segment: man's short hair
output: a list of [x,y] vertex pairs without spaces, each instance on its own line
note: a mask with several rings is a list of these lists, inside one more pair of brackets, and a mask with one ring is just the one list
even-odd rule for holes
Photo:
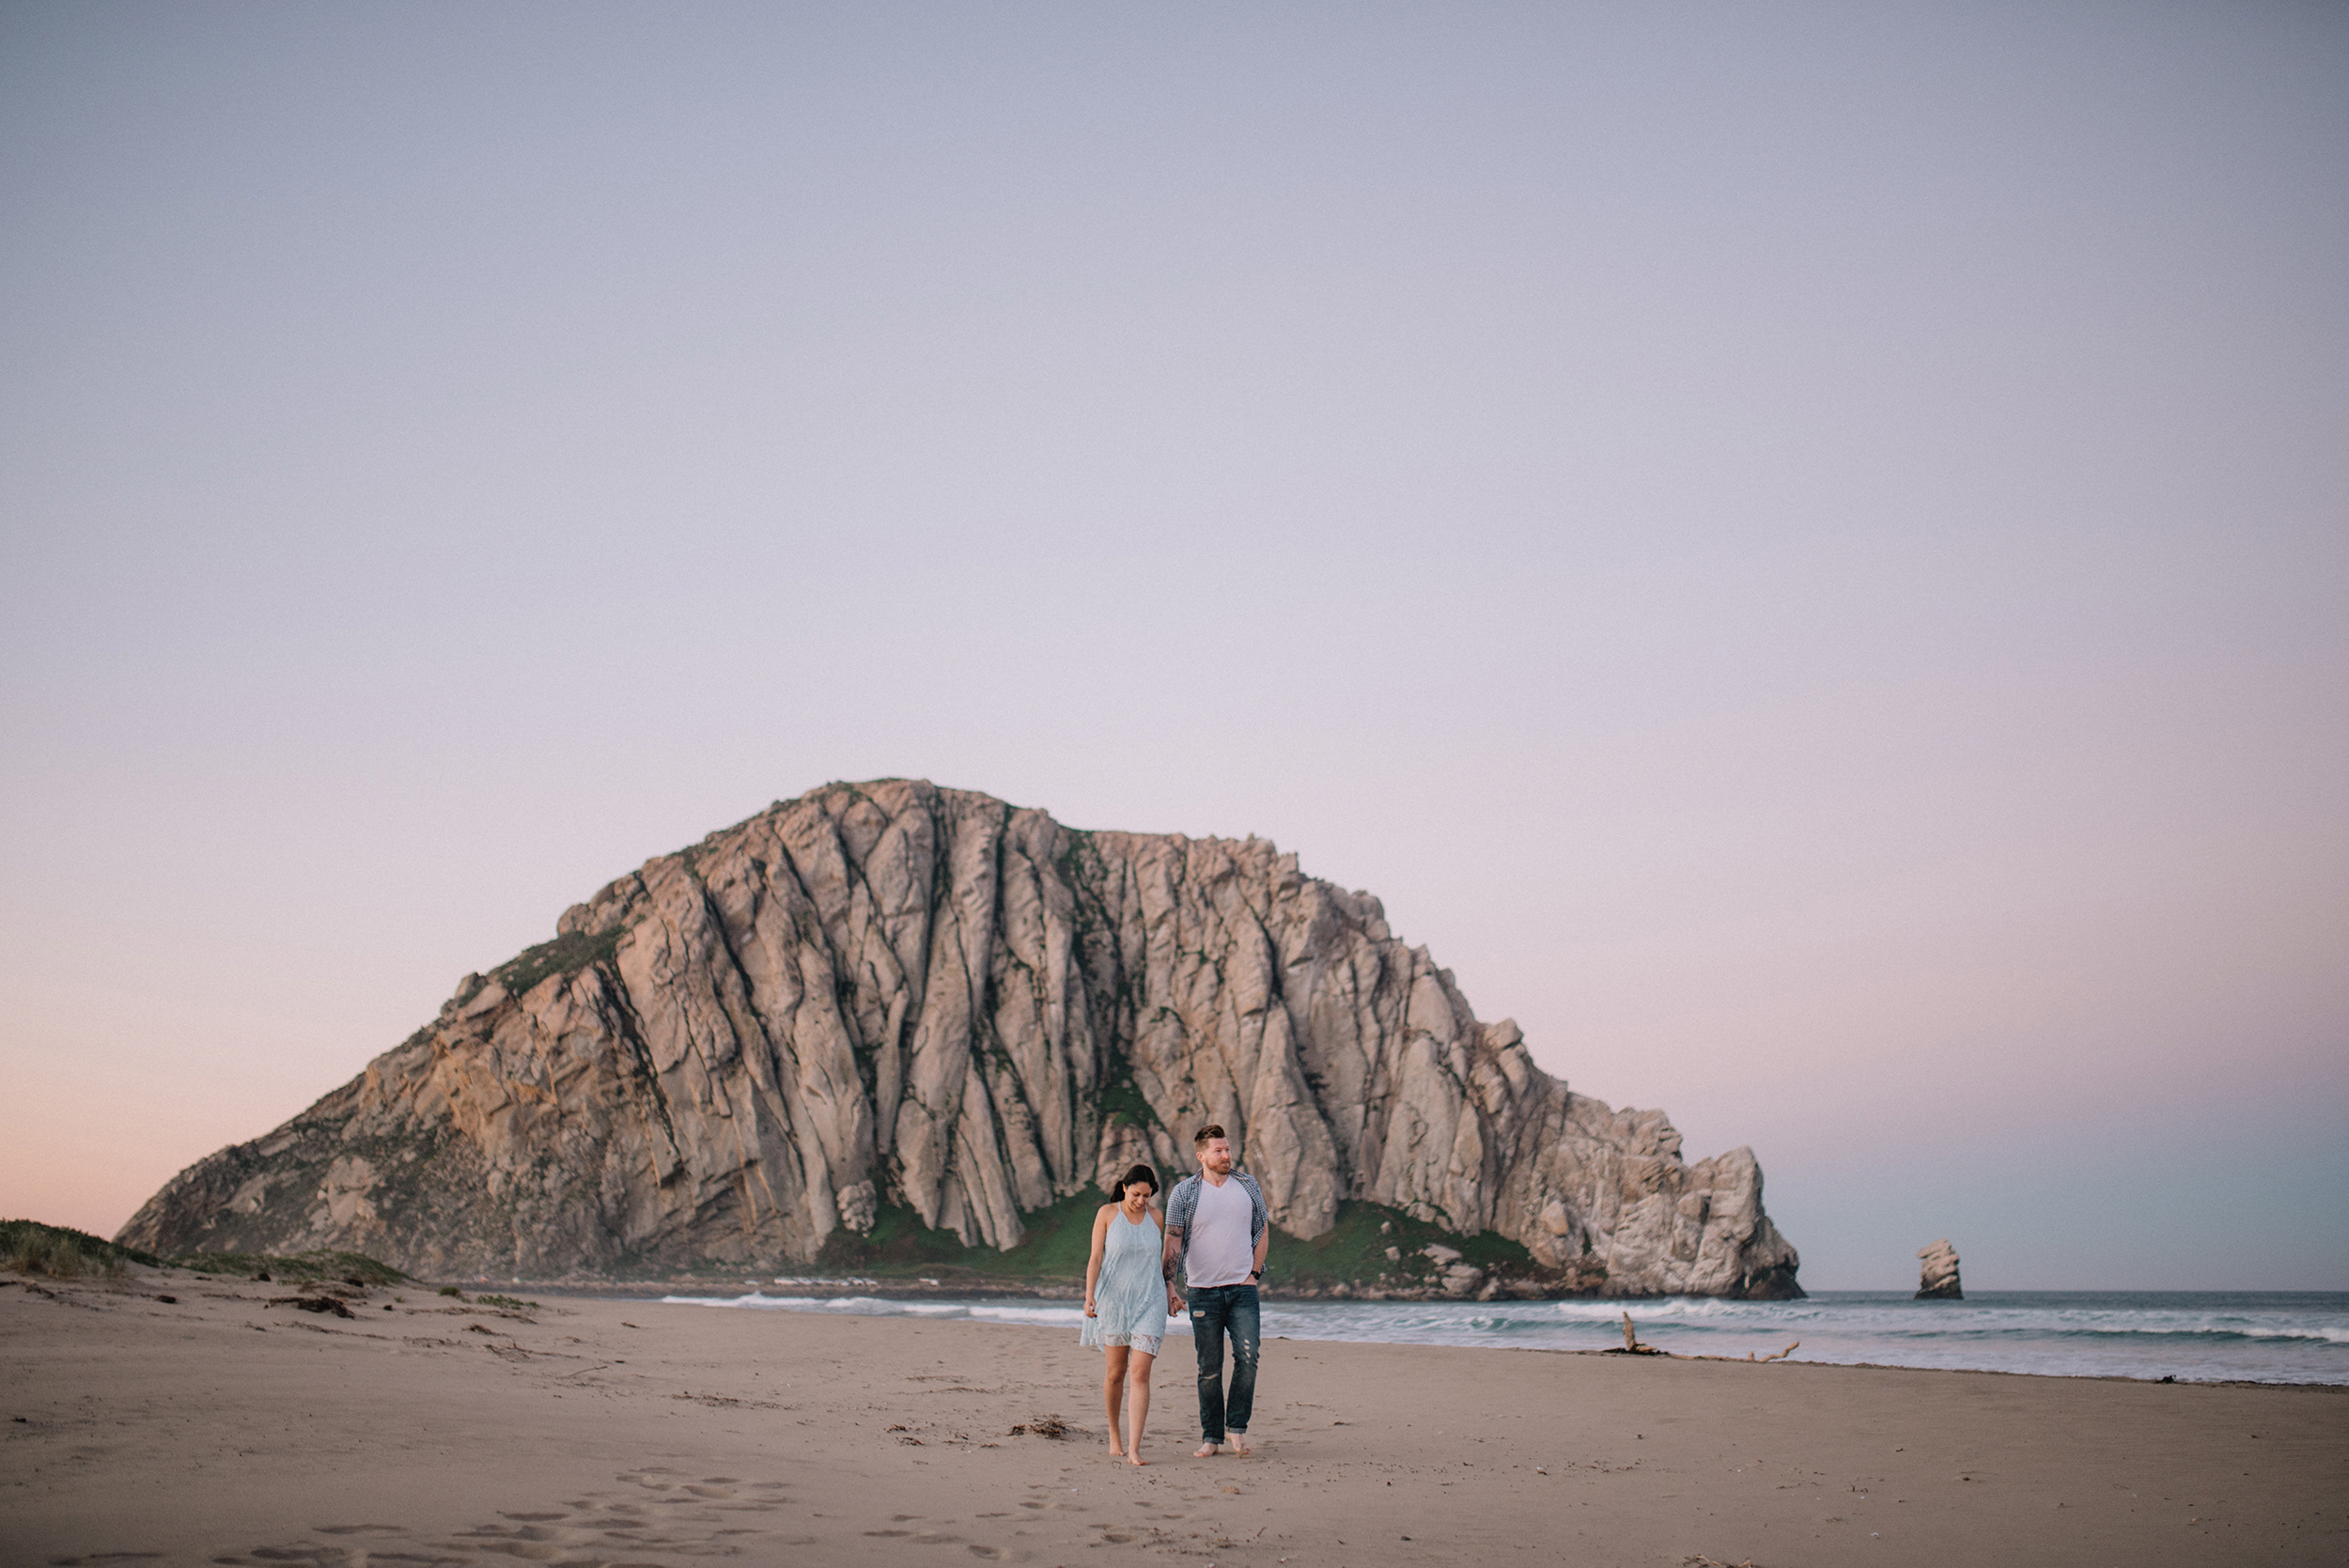
[[1194,1136],[1194,1150],[1203,1149],[1210,1141],[1219,1139],[1228,1139],[1225,1130],[1221,1125],[1209,1124],[1199,1128]]

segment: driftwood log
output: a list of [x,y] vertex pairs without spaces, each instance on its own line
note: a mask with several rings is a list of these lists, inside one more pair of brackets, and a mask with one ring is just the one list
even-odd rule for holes
[[1627,1311],[1622,1315],[1622,1330],[1625,1343],[1625,1352],[1637,1355],[1653,1355],[1663,1354],[1654,1347],[1638,1341],[1631,1317]]
[[1610,1348],[1602,1354],[1624,1354],[1664,1357],[1668,1358],[1738,1361],[1752,1364],[1762,1364],[1787,1359],[1799,1346],[1800,1341],[1791,1343],[1781,1351],[1768,1356],[1759,1356],[1750,1351],[1744,1357],[1690,1355],[1664,1351],[1640,1341],[1630,1315],[1626,1310],[1622,1316],[1621,1325],[1625,1344],[1620,1350]]

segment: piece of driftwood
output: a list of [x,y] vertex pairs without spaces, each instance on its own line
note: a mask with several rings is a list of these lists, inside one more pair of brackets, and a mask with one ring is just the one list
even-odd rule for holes
[[1791,1343],[1782,1350],[1772,1355],[1758,1357],[1750,1350],[1744,1357],[1695,1355],[1664,1351],[1638,1340],[1631,1317],[1627,1311],[1623,1313],[1621,1326],[1625,1343],[1621,1349],[1610,1348],[1598,1354],[1652,1356],[1674,1359],[1727,1361],[1758,1364],[1780,1361],[1789,1358],[1799,1346],[1800,1341]]

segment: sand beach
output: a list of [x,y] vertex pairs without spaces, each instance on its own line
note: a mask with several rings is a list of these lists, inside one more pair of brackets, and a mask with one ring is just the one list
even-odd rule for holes
[[1903,1563],[2332,1564],[2349,1555],[2349,1388],[2189,1384],[1275,1340],[1267,1344],[1252,1457],[1191,1460],[1188,1344],[1171,1343],[1147,1468],[1137,1472],[1104,1452],[1096,1358],[1057,1331],[974,1323],[727,1312],[646,1301],[546,1298],[521,1312],[452,1300],[418,1285],[350,1291],[347,1318],[280,1304],[292,1286],[137,1269],[118,1280],[0,1277],[0,1559],[8,1563],[297,1563],[1087,1562],[1127,1558],[1304,1567],[1462,1562],[1816,1565]]

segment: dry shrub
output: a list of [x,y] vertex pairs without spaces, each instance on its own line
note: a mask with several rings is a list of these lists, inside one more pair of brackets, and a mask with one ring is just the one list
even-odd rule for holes
[[408,1282],[412,1277],[366,1254],[322,1250],[288,1256],[254,1253],[191,1253],[170,1259],[172,1265],[208,1274],[241,1275],[248,1278],[306,1285],[334,1279],[357,1286],[385,1286]]
[[0,1268],[59,1279],[78,1278],[86,1275],[119,1277],[128,1263],[154,1264],[154,1258],[77,1230],[21,1219],[0,1221]]

